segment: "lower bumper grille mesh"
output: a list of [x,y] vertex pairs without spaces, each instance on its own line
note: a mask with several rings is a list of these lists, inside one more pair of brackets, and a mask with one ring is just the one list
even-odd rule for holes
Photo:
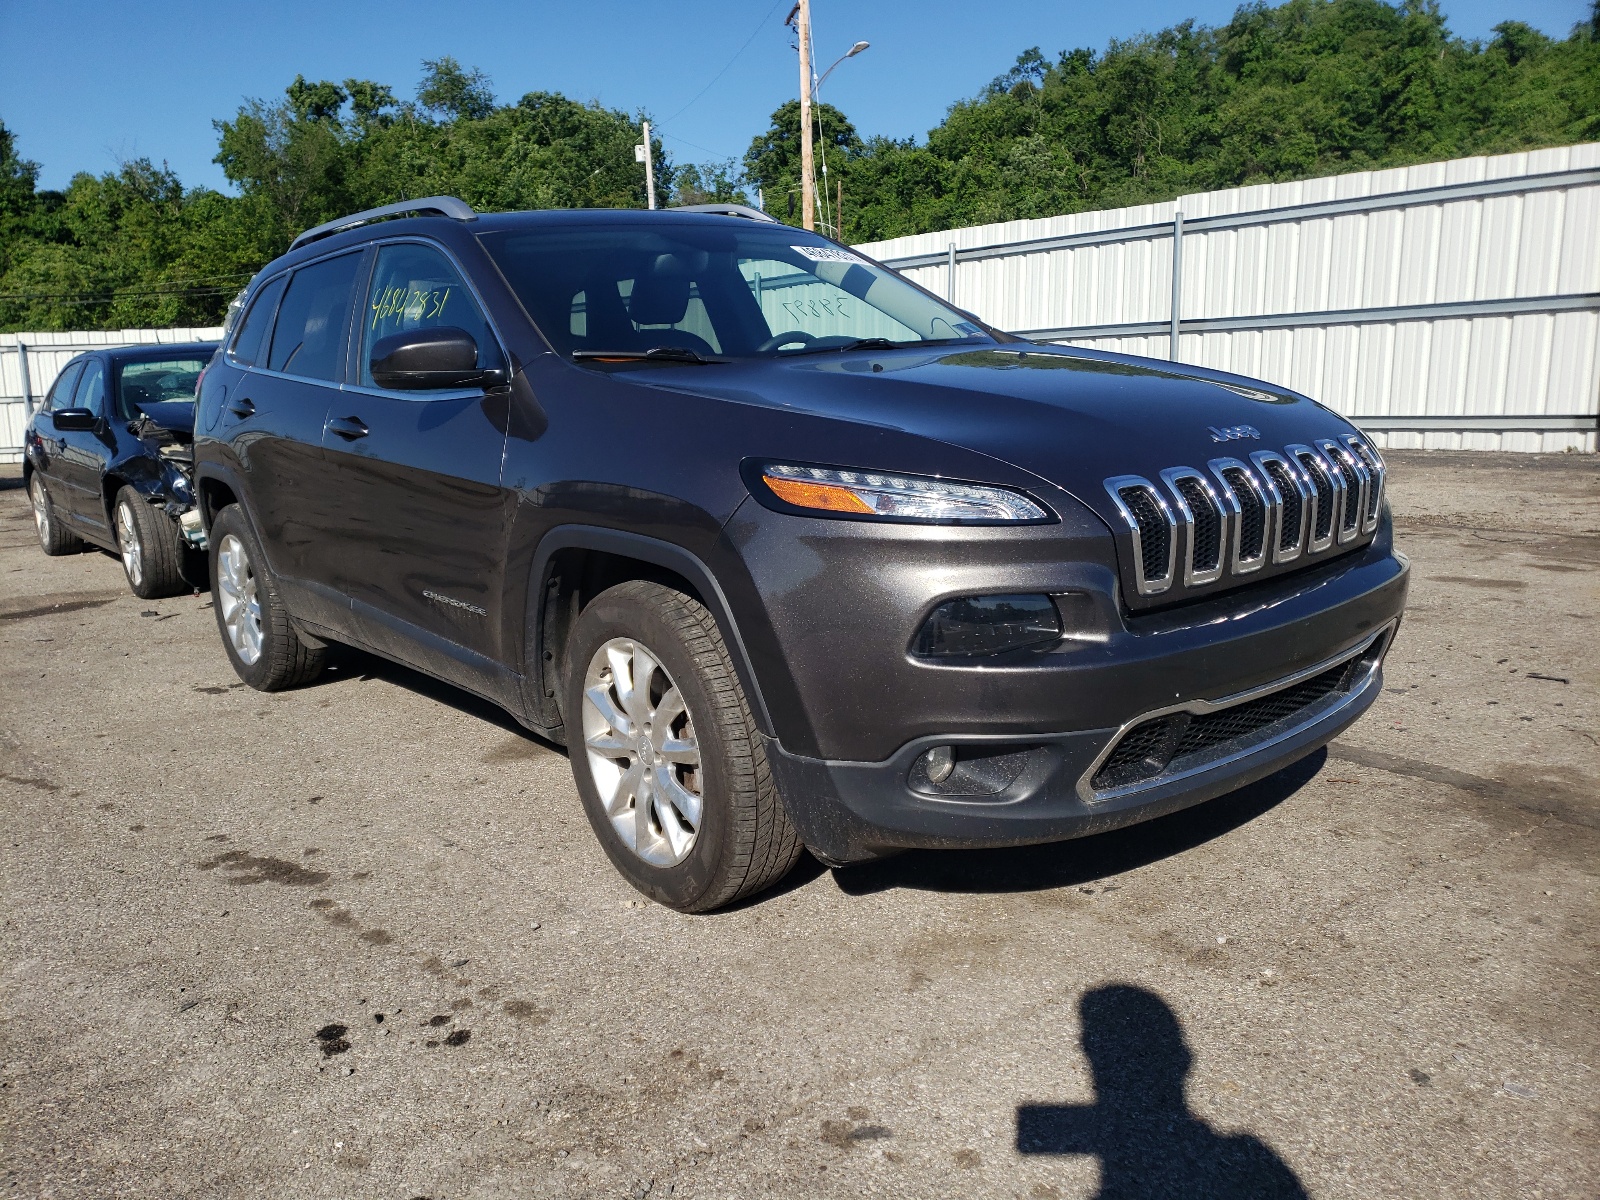
[[1097,792],[1120,788],[1200,765],[1207,759],[1223,757],[1245,741],[1269,732],[1277,725],[1293,726],[1307,709],[1330,697],[1347,692],[1372,656],[1371,652],[1268,695],[1207,714],[1175,713],[1141,722],[1126,732],[1091,779],[1091,788]]

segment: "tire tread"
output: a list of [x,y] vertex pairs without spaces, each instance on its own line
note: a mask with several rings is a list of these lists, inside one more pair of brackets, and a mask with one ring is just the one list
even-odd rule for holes
[[653,608],[680,640],[701,675],[701,681],[715,708],[710,717],[720,729],[726,749],[729,772],[730,854],[712,887],[686,910],[701,913],[726,906],[771,887],[792,870],[805,848],[788,817],[763,747],[755,719],[717,622],[709,610],[691,596],[653,581],[634,579],[607,590],[606,597]]

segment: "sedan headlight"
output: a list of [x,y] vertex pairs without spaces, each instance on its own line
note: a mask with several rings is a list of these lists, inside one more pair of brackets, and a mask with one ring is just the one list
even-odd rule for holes
[[1051,515],[1028,497],[1005,488],[950,482],[932,478],[844,469],[784,464],[765,464],[759,471],[759,484],[784,507],[813,514],[907,522],[983,524],[1051,521]]

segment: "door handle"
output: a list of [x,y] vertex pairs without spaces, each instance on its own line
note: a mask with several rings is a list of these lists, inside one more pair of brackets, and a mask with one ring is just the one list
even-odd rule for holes
[[244,418],[254,415],[256,410],[253,401],[246,397],[239,397],[227,403],[227,409],[237,417]]
[[332,418],[328,420],[326,428],[330,431],[347,440],[354,440],[367,436],[369,431],[368,427],[359,417],[353,416]]

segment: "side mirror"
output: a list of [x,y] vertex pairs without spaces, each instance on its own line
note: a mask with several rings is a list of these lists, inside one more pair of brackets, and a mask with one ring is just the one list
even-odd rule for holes
[[504,372],[478,367],[478,346],[471,335],[458,327],[436,327],[401,332],[384,337],[373,345],[370,361],[370,371],[376,386],[401,390],[416,390],[479,386],[500,382]]
[[95,429],[99,420],[89,408],[67,408],[53,411],[52,415],[55,428],[59,431],[91,431]]

